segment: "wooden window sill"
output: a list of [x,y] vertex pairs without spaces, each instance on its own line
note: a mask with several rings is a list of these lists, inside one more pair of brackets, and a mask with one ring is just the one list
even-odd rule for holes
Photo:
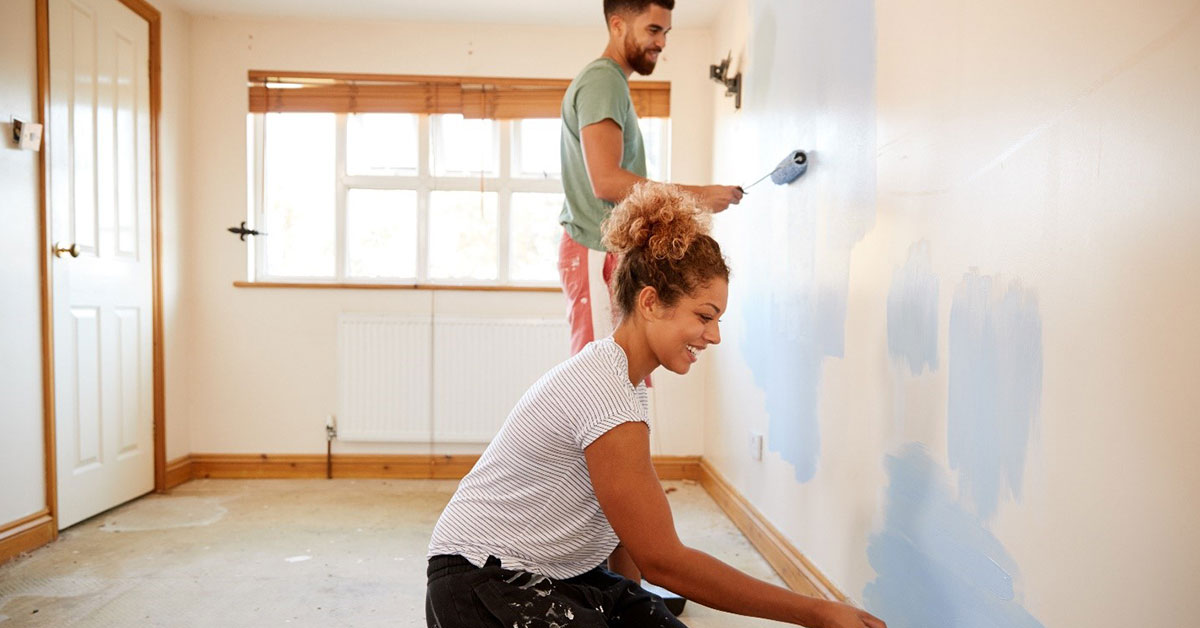
[[339,289],[362,290],[411,290],[456,291],[511,292],[561,293],[561,286],[516,286],[494,285],[417,284],[406,284],[390,283],[384,284],[362,283],[311,283],[234,281],[233,286],[239,288],[276,288],[299,289]]

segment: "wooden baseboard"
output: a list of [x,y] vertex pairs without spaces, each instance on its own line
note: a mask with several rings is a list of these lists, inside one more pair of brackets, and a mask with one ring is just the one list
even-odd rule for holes
[[[327,477],[327,461],[325,455],[315,454],[191,454],[191,478],[235,479],[240,478],[279,478],[284,479],[323,478]],[[459,479],[465,475],[478,459],[478,455],[364,455],[340,454],[332,456],[332,474],[334,478],[450,479]]]
[[171,461],[167,463],[165,490],[169,490],[193,479],[192,461],[191,456],[186,455]]
[[706,460],[701,460],[699,465],[701,475],[700,482],[714,500],[793,591],[820,598],[848,602],[848,598],[839,590],[797,549]]
[[688,480],[699,482],[701,478],[701,456],[653,456],[653,465],[660,480]]
[[47,509],[7,524],[0,526],[0,565],[23,553],[31,551],[49,543],[57,537],[57,530],[55,522]]
[[[168,467],[168,487],[174,487],[190,479],[205,478],[221,479],[280,478],[325,478],[327,471],[325,456],[318,454],[296,455],[274,454],[194,454],[172,461]],[[337,454],[332,457],[332,474],[334,478],[450,479],[462,479],[478,459],[478,455],[369,455]],[[661,480],[700,480],[700,456],[655,456],[654,464]]]

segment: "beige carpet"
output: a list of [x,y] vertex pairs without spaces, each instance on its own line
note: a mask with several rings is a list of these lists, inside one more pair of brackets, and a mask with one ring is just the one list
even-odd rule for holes
[[[150,495],[81,523],[64,532],[59,541],[0,567],[0,626],[423,626],[424,554],[432,526],[455,486],[455,481],[337,480],[197,480],[176,488],[170,495]],[[780,584],[772,570],[696,483],[671,481],[666,486],[683,542],[704,550],[756,576]],[[784,625],[732,616],[690,603],[682,618],[691,628],[729,628]]]

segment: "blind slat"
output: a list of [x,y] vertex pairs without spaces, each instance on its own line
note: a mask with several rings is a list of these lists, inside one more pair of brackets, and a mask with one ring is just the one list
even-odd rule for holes
[[[369,80],[370,75],[353,75],[353,79],[339,80],[326,73],[306,80],[299,75],[250,71],[249,111],[253,113],[284,112],[373,113],[421,113],[432,114],[459,113],[469,118],[511,119],[520,118],[556,118],[560,116],[561,101],[569,82],[563,80],[529,79],[527,84],[521,84],[519,79],[496,79],[496,84],[477,78],[455,80],[447,77],[428,77],[429,81],[421,81],[419,77],[405,77],[403,83],[383,74],[375,80]],[[631,97],[638,117],[670,117],[670,85],[665,82],[636,81],[630,84]],[[266,87],[275,80],[287,83],[287,87]]]

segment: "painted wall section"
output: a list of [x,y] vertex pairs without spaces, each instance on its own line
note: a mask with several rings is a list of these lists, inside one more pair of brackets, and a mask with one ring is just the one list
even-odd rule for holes
[[45,508],[40,280],[40,242],[39,169],[40,153],[18,150],[10,144],[10,115],[31,122],[41,122],[37,102],[35,6],[34,0],[5,3],[6,34],[0,39],[0,121],[0,213],[4,225],[0,232],[0,293],[4,299],[0,311],[0,431],[0,479],[0,526]]
[[948,456],[951,468],[959,470],[964,492],[970,498],[981,518],[987,520],[994,516],[1002,497],[1020,498],[1028,443],[1040,410],[1043,374],[1042,349],[1042,326],[1035,295],[1013,282],[1007,286],[991,277],[968,273],[956,289],[949,322]]
[[910,248],[908,259],[903,267],[896,270],[893,274],[887,301],[887,333],[889,354],[905,363],[912,374],[919,375],[927,368],[931,371],[938,369],[938,307],[939,279],[932,271],[932,261],[928,242],[923,241],[915,244]]
[[[710,353],[705,456],[843,590],[895,626],[1119,626],[1189,624],[1200,608],[1194,594],[1200,557],[1200,425],[1197,421],[1200,294],[1179,282],[1200,265],[1200,182],[1191,163],[1200,145],[1200,1],[1039,3],[1025,0],[997,5],[903,0],[875,3],[857,27],[872,41],[871,149],[858,160],[832,160],[823,134],[799,138],[817,153],[807,175],[788,189],[752,190],[745,204],[717,217],[717,233],[734,269],[726,343]],[[714,88],[714,179],[742,180],[747,162],[771,166],[787,148],[772,142],[789,131],[847,114],[835,98],[805,96],[854,92],[864,79],[858,72],[827,72],[847,55],[834,41],[800,55],[797,42],[843,32],[851,5],[748,0],[728,4],[713,30],[713,60],[732,50],[746,72],[746,99],[740,112]],[[754,430],[779,438],[778,412],[771,377],[802,387],[820,443],[808,478],[776,441],[763,462],[753,461],[744,443]],[[826,185],[849,172],[872,172],[849,196],[874,199],[869,211],[830,193]],[[840,318],[808,314],[829,294],[845,296]],[[813,346],[828,349],[804,371],[775,356],[813,355]],[[772,369],[800,371],[801,377],[763,376]],[[829,229],[836,220],[865,228]]]
[[[439,293],[416,291],[350,291],[237,289],[230,284],[246,277],[246,247],[224,230],[246,218],[246,74],[249,69],[570,78],[602,52],[607,37],[600,17],[593,28],[578,28],[275,19],[261,20],[194,16],[191,31],[191,138],[192,204],[185,247],[189,254],[185,271],[190,287],[184,294],[189,341],[186,401],[174,401],[189,409],[191,451],[226,453],[324,453],[324,417],[336,411],[336,323],[339,312],[384,312],[447,315],[530,316],[565,317],[565,299],[561,294]],[[672,81],[671,178],[683,182],[707,182],[710,172],[711,110],[706,71],[711,43],[707,31],[675,30],[652,79]],[[702,449],[702,432],[694,427],[704,414],[703,376],[682,379],[668,374],[656,378],[656,453],[697,455]],[[427,444],[404,445],[335,443],[335,452],[395,453],[431,451]]]
[[[822,452],[817,402],[825,360],[842,357],[850,250],[874,223],[873,49],[872,8],[869,1],[841,2],[836,10],[791,2],[761,2],[752,5],[749,50],[739,54],[738,65],[745,69],[745,112],[733,140],[745,157],[740,164],[754,166],[725,175],[748,184],[795,148],[810,153],[810,173],[788,186],[775,186],[769,180],[754,189],[726,221],[744,228],[729,231],[724,243],[735,263],[736,283],[730,294],[744,324],[738,334],[744,357],[765,397],[770,422],[766,445],[794,467],[796,480],[806,483],[816,475]],[[795,76],[795,80],[774,80],[778,76]]]
[[1015,602],[1013,580],[1017,567],[1002,545],[975,516],[954,498],[946,472],[920,444],[911,444],[887,459],[889,479],[884,529],[872,537],[867,552],[878,577],[864,588],[863,599],[868,607],[895,628],[1043,628],[1041,624]]

